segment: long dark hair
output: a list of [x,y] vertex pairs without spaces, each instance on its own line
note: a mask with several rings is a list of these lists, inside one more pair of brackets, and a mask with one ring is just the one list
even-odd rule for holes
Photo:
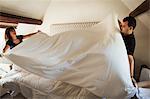
[[6,27],[5,34],[5,39],[12,40],[11,34],[9,33],[14,31],[16,30],[12,27],[8,27],[7,29]]

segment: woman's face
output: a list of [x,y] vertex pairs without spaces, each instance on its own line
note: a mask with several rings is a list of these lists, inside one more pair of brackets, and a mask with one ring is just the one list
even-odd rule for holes
[[15,37],[16,37],[16,31],[14,30],[15,31],[10,31],[10,34],[12,38]]

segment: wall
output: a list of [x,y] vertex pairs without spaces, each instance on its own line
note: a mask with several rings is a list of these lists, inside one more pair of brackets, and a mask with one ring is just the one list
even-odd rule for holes
[[146,28],[142,22],[138,20],[138,16],[137,19],[137,26],[135,31],[136,43],[136,47],[134,56],[135,58],[135,66],[136,64],[135,69],[135,77],[138,78],[140,71],[141,65],[144,64],[149,65],[149,57],[148,53],[149,55],[149,50],[150,50],[148,46],[149,46],[150,42],[149,44],[149,33],[148,28]]
[[149,46],[148,48],[149,44],[149,33],[147,32],[149,32],[148,28],[147,28],[143,25],[144,24],[140,22],[142,21],[137,20],[137,26],[135,31],[136,41],[137,45],[136,43],[136,48],[135,52],[136,54],[135,55],[136,59],[142,61],[140,62],[144,63],[148,65],[149,63],[149,55],[148,57],[149,51]]
[[2,51],[5,45],[5,41],[4,37],[5,29],[1,28],[0,29],[0,53],[2,53]]
[[20,23],[19,23],[16,30],[18,36],[19,35],[24,35],[38,31],[36,29],[37,25],[28,24]]
[[148,36],[149,34],[148,38],[149,42],[148,43],[149,51],[148,52],[149,56],[148,60],[149,58],[149,68],[150,66],[150,28],[148,31]]

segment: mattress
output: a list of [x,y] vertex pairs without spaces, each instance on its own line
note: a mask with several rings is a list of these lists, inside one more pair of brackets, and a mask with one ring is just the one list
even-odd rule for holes
[[[60,81],[55,81],[44,78],[34,74],[28,72],[24,70],[21,71],[19,68],[19,71],[15,70],[13,70],[6,75],[1,79],[0,80],[1,87],[9,89],[14,91],[14,96],[18,94],[20,91],[25,97],[29,98],[33,97],[33,99],[35,98],[40,99],[42,98],[36,98],[38,97],[44,96],[43,97],[42,99],[45,97],[48,97],[46,99],[57,99],[57,97],[61,98],[62,99],[81,99],[89,99],[93,98],[96,99],[100,98],[96,96],[83,88],[82,88],[75,86],[64,83]],[[33,79],[34,77],[34,81]],[[33,95],[32,93],[33,91]]]

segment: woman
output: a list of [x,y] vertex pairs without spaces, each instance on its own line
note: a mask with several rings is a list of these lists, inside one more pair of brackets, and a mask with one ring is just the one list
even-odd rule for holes
[[10,48],[11,49],[18,45],[19,44],[24,40],[22,39],[25,39],[37,33],[36,31],[36,33],[32,33],[27,35],[16,35],[16,32],[14,28],[12,27],[8,27],[5,31],[5,37],[7,40],[6,44],[3,50],[3,54],[4,53]]

